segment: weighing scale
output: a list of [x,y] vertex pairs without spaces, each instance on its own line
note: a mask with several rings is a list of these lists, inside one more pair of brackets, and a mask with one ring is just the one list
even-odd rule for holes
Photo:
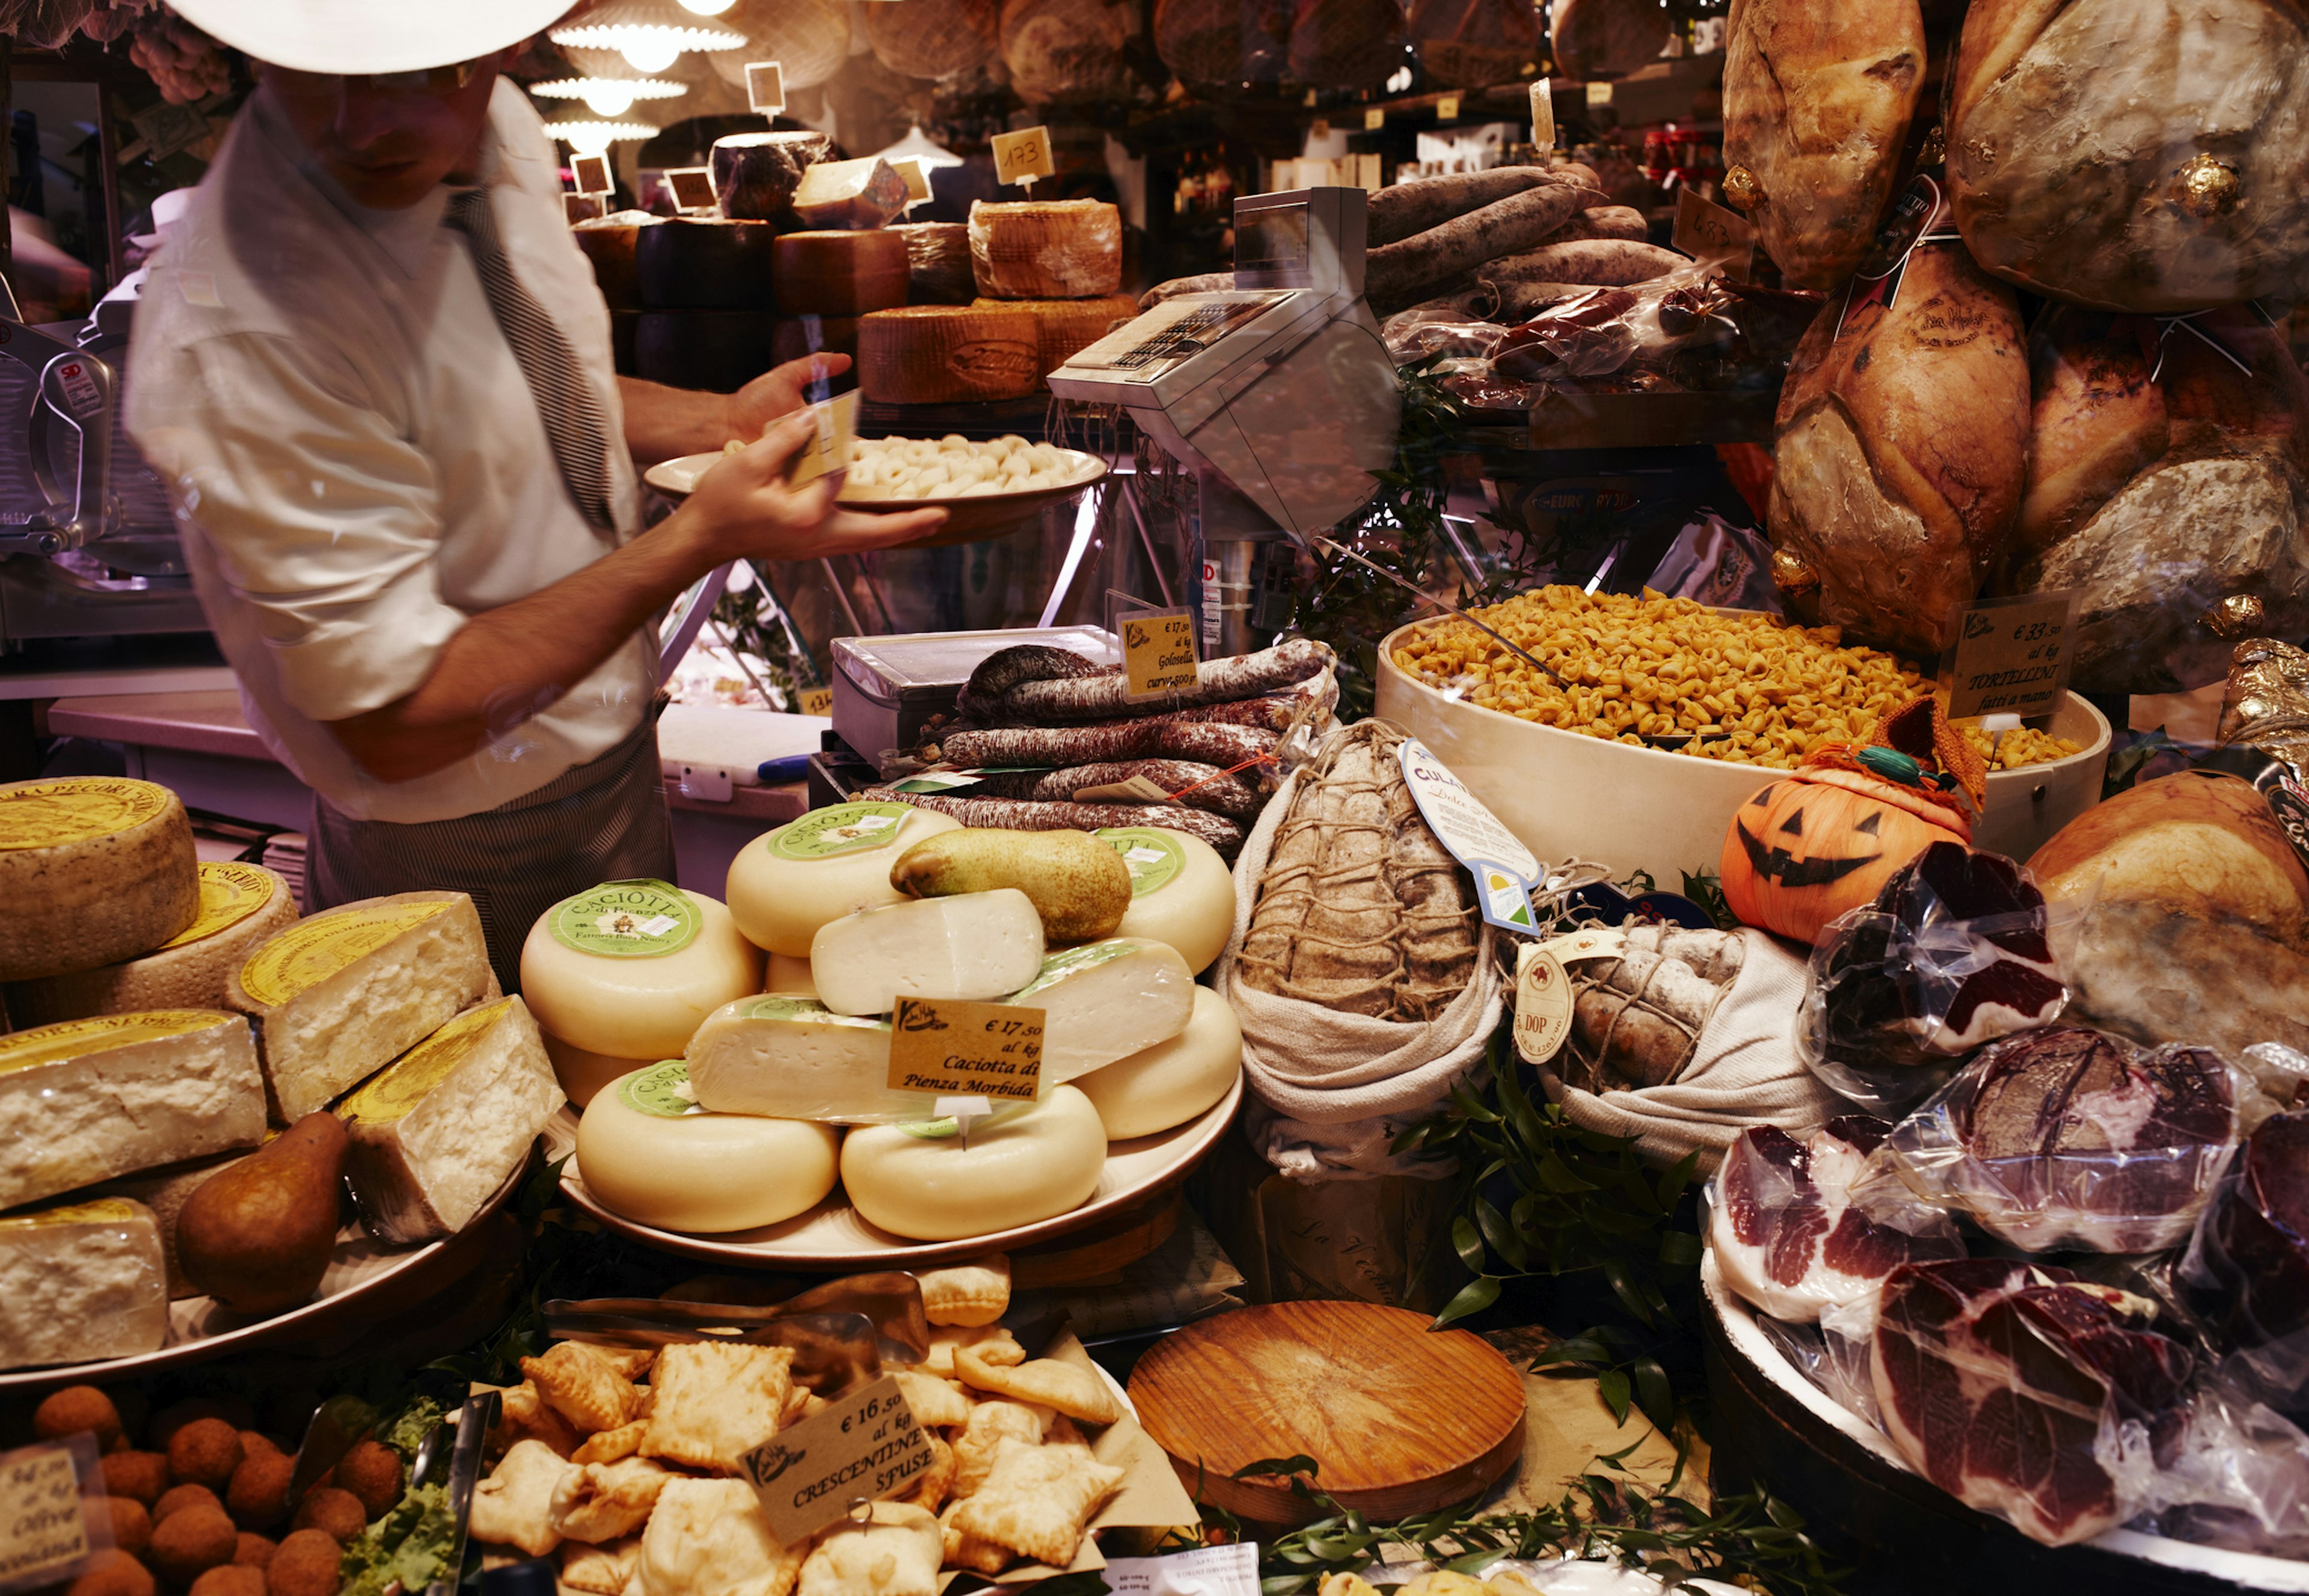
[[1196,473],[1195,558],[1201,572],[1199,612],[1205,656],[1243,652],[1258,645],[1251,594],[1291,589],[1289,539],[1304,547],[1366,503],[1394,455],[1400,416],[1401,386],[1375,317],[1363,299],[1367,195],[1362,188],[1327,186],[1236,199],[1234,289],[1175,297],[1076,353],[1047,378],[1060,399],[1121,407],[1142,432]]

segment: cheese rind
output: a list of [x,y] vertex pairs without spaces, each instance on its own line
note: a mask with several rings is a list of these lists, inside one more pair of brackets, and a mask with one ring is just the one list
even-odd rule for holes
[[892,1030],[889,1021],[836,1014],[817,1000],[774,994],[740,1000],[714,1013],[699,1028],[685,1055],[696,1101],[711,1111],[843,1123],[891,1123],[922,1118],[931,1106],[924,1094],[892,1091],[886,1085]]
[[889,1014],[900,997],[991,1001],[1020,989],[1039,976],[1045,951],[1041,917],[1029,897],[1016,888],[890,905],[843,917],[821,927],[813,941],[809,964],[821,1002],[835,1013],[853,1016]]
[[983,307],[1016,306],[1034,316],[1038,334],[1038,364],[1043,379],[1078,351],[1105,335],[1113,321],[1133,319],[1138,313],[1136,297],[1128,295],[1113,295],[1083,299],[1047,299],[1012,300],[985,299],[973,301]]
[[198,914],[200,893],[190,821],[176,794],[152,783],[116,777],[75,777],[0,785],[0,892],[14,909],[0,920],[0,980],[27,980],[103,967],[149,953],[191,925]]
[[918,1240],[959,1239],[1006,1230],[1070,1212],[1094,1196],[1104,1167],[1107,1139],[1102,1121],[1084,1093],[1061,1085],[1040,1102],[999,1112],[973,1124],[966,1143],[952,1122],[864,1127],[851,1132],[842,1147],[842,1182],[853,1208],[869,1223],[894,1235]]
[[906,304],[910,273],[906,240],[896,233],[880,230],[860,231],[820,229],[783,234],[774,244],[773,255],[777,307],[783,316],[855,317]]
[[768,955],[763,990],[766,993],[817,997],[814,972],[809,959],[774,952]]
[[859,909],[906,901],[889,881],[889,871],[898,854],[928,836],[960,828],[951,818],[895,802],[845,803],[815,811],[749,843],[733,858],[726,879],[725,901],[741,933],[757,948],[806,959],[820,926]]
[[1189,834],[1162,828],[1132,827],[1103,829],[1095,834],[1117,848],[1132,874],[1133,898],[1116,931],[1116,935],[1150,939],[1173,947],[1198,976],[1216,960],[1232,934],[1237,905],[1234,880],[1228,866],[1207,843]]
[[158,1351],[166,1340],[169,1319],[169,1296],[160,1227],[151,1210],[132,1200],[108,1198],[0,1218],[0,1368],[18,1368],[134,1356]]
[[229,1004],[256,1019],[270,1109],[280,1123],[292,1123],[380,1069],[472,1004],[501,995],[489,963],[480,922],[470,898],[463,893],[431,890],[360,900],[298,922],[260,945],[232,978]]
[[679,1055],[699,1022],[723,1004],[761,990],[762,956],[740,933],[728,909],[720,901],[653,880],[605,882],[552,906],[533,924],[523,948],[520,979],[523,996],[540,1028],[584,1052],[646,1063]]
[[414,1242],[459,1232],[526,1158],[532,1141],[565,1100],[523,999],[510,996],[465,1011],[351,1094],[339,1110],[348,1130],[347,1175],[364,1222],[378,1239],[390,1243]]
[[558,1081],[569,1102],[582,1111],[610,1082],[658,1061],[653,1059],[627,1058],[590,1052],[565,1041],[540,1028],[540,1040]]
[[0,1038],[0,1209],[10,1208],[129,1172],[234,1149],[255,1147],[264,1133],[264,1090],[250,1028],[240,1016],[215,1011],[172,1010],[70,1021]]
[[1115,294],[1120,286],[1121,229],[1119,207],[1101,201],[1077,201],[973,202],[968,223],[974,278],[980,294],[997,299],[1076,299]]
[[968,304],[977,296],[966,224],[960,222],[929,222],[895,225],[887,230],[904,239],[909,256],[909,304]]
[[1036,980],[1002,1001],[1046,1011],[1041,1069],[1044,1083],[1068,1081],[1176,1036],[1186,1027],[1192,1013],[1196,984],[1181,956],[1167,945],[1142,939],[1117,937],[1060,950],[1048,957]]
[[860,318],[860,388],[869,402],[895,403],[942,403],[1020,398],[1033,393],[1041,382],[1039,332],[1031,313],[1014,307],[930,305],[875,312]]
[[286,879],[262,865],[236,862],[201,862],[197,867],[200,908],[194,922],[165,944],[141,958],[39,980],[13,983],[4,990],[8,1019],[25,1028],[86,1017],[167,1008],[223,1008],[232,975],[255,946],[298,918],[296,898]]
[[1239,1021],[1231,1005],[1213,989],[1198,985],[1194,992],[1192,1015],[1186,1028],[1175,1037],[1077,1078],[1074,1083],[1096,1107],[1111,1141],[1123,1141],[1159,1133],[1192,1120],[1225,1098],[1241,1071],[1242,1037]]
[[588,1105],[579,1123],[575,1167],[587,1190],[607,1209],[640,1224],[681,1232],[720,1234],[775,1224],[816,1206],[835,1185],[840,1133],[828,1125],[750,1115],[715,1114],[700,1109],[690,1094],[685,1065],[672,1060],[619,1079]]

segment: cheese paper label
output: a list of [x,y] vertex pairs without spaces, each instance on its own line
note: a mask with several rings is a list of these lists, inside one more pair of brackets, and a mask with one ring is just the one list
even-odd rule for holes
[[618,1087],[619,1098],[636,1112],[658,1117],[687,1117],[708,1112],[696,1101],[684,1060],[669,1060],[627,1077]]
[[972,1095],[1007,1101],[1030,1101],[1040,1096],[1040,1072],[1045,1019],[1043,1009],[1007,1003],[900,997],[894,1015],[887,1087],[893,1090],[952,1096]]
[[94,1435],[85,1432],[0,1454],[0,1593],[61,1583],[74,1577],[89,1558],[111,1546],[109,1516],[83,1510],[87,1493],[102,1491],[99,1462]]
[[1419,741],[1414,738],[1402,744],[1397,754],[1405,778],[1424,820],[1441,845],[1475,877],[1479,908],[1486,924],[1527,934],[1538,927],[1528,893],[1542,879],[1543,870],[1535,856]]
[[0,1074],[81,1056],[102,1049],[161,1039],[245,1021],[220,1011],[203,1010],[169,1010],[95,1017],[63,1022],[18,1033],[0,1042]]
[[898,1496],[935,1466],[935,1454],[895,1377],[886,1375],[836,1401],[826,1410],[783,1430],[745,1457],[742,1470],[759,1495],[765,1518],[782,1544],[794,1547],[846,1517],[857,1504]]
[[274,877],[261,866],[239,862],[202,862],[196,865],[199,880],[199,906],[194,924],[161,947],[162,952],[206,939],[233,926],[268,906],[278,885]]
[[2026,717],[2051,715],[2060,705],[2074,660],[2067,644],[2075,620],[2079,593],[2073,589],[2008,600],[1987,600],[1968,607],[1961,613],[1943,677],[1949,687],[1948,717],[1954,721],[2002,713]]
[[549,928],[553,939],[577,952],[617,958],[657,958],[675,952],[691,944],[702,927],[702,916],[695,902],[670,883],[650,878],[607,882],[566,900],[550,911]]
[[1118,828],[1102,829],[1094,834],[1117,850],[1130,873],[1133,900],[1151,895],[1176,879],[1185,867],[1185,854],[1174,837],[1151,828]]
[[1123,620],[1121,629],[1128,680],[1127,698],[1135,703],[1194,687],[1199,680],[1195,621],[1191,611],[1178,608],[1135,612]]
[[1535,1065],[1546,1063],[1559,1052],[1569,1035],[1572,1020],[1573,994],[1562,964],[1547,947],[1526,944],[1519,949],[1515,993],[1514,1038],[1518,1054],[1526,1062]]
[[270,1007],[281,1005],[453,906],[448,901],[436,901],[329,914],[296,923],[264,944],[244,967],[239,978],[242,989],[252,1000]]
[[896,802],[856,802],[834,805],[808,814],[771,834],[765,843],[777,856],[805,861],[832,857],[889,846],[913,809]]
[[90,841],[130,830],[162,815],[171,798],[167,789],[150,783],[125,778],[76,778],[28,785],[0,794],[0,849],[41,848]]
[[515,1000],[507,998],[468,1009],[440,1028],[352,1094],[339,1108],[340,1115],[350,1123],[388,1123],[405,1116],[469,1056],[489,1031],[508,1012]]

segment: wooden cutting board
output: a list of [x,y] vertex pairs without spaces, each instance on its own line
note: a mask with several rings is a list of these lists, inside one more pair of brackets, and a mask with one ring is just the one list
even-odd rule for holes
[[1190,1324],[1161,1341],[1140,1359],[1128,1387],[1145,1429],[1167,1452],[1187,1488],[1244,1518],[1271,1525],[1307,1522],[1317,1514],[1279,1479],[1234,1480],[1233,1472],[1256,1461],[1303,1454],[1318,1462],[1317,1487],[1376,1521],[1389,1521],[1462,1502],[1500,1478],[1521,1456],[1526,1429],[1523,1381],[1497,1350],[1466,1331],[1430,1331],[1428,1315],[1359,1302],[1303,1302],[1246,1308]]

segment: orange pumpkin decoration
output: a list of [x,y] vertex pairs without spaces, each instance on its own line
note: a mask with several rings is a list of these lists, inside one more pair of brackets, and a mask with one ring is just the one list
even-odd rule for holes
[[1718,861],[1726,904],[1743,923],[1806,942],[1816,942],[1839,915],[1872,903],[1891,874],[1936,840],[1970,841],[1971,827],[1963,799],[1977,809],[1985,791],[1985,762],[1946,723],[1935,700],[1924,698],[1887,717],[1865,748],[1829,743],[1808,756],[1795,773],[1765,786],[1735,812]]

